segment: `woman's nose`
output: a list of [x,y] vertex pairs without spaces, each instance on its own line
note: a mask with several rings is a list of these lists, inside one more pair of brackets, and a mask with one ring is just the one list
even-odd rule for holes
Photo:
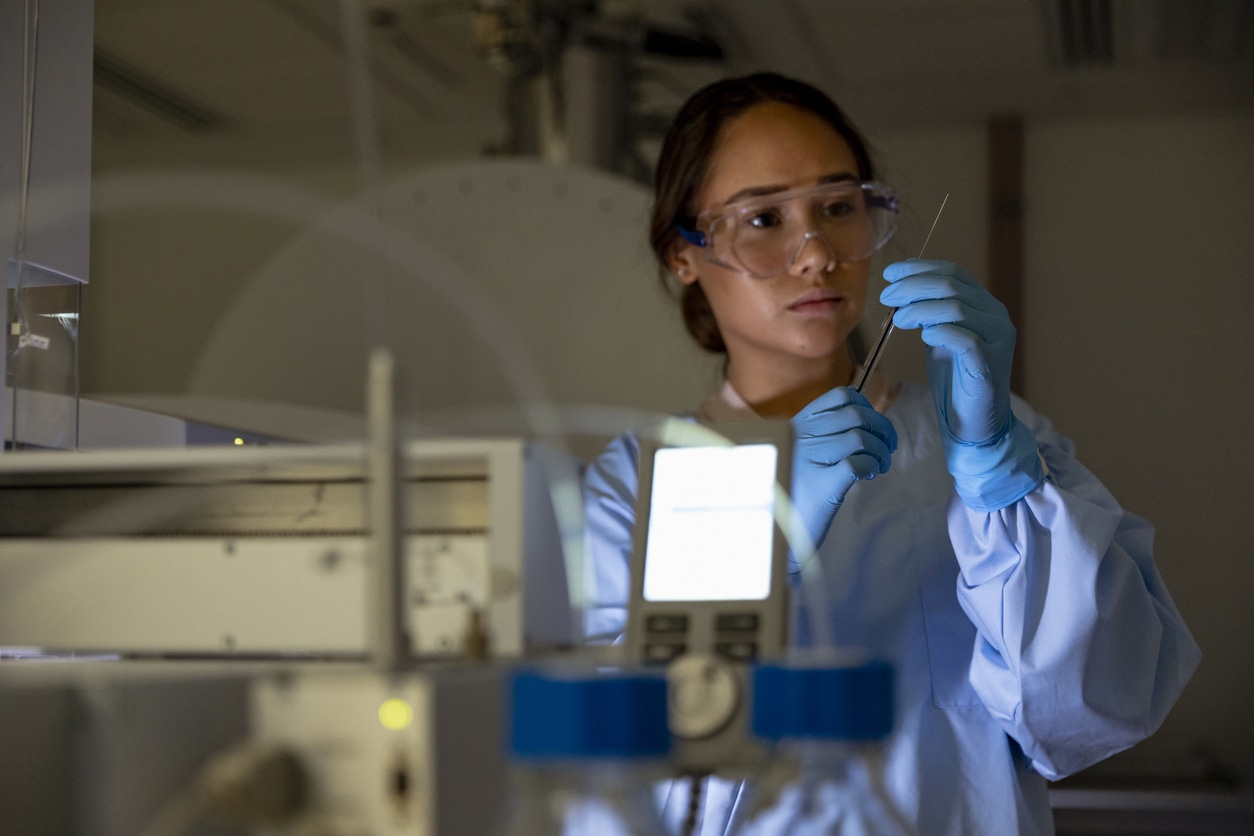
[[803,276],[814,273],[823,274],[835,269],[837,260],[834,253],[817,231],[812,229],[806,232],[800,240],[789,264],[789,272],[794,275]]

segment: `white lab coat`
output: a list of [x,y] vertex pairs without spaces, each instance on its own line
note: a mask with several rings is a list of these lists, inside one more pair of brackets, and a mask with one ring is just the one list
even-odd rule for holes
[[[946,466],[930,391],[924,385],[906,384],[886,411],[900,440],[889,473],[852,487],[820,551],[833,635],[843,645],[862,648],[895,662],[898,679],[896,730],[885,746],[885,781],[895,805],[924,834],[1052,834],[1046,781],[1074,773],[1145,738],[1158,728],[1198,663],[1200,654],[1152,563],[1152,525],[1124,511],[1095,477],[1074,459],[1072,444],[1022,400],[1014,399],[1014,414],[1034,433],[1048,472],[1046,483],[1018,502],[994,513],[973,511],[957,495]],[[587,616],[590,633],[613,636],[625,626],[638,447],[633,436],[619,437],[588,469],[584,482],[589,545],[598,604]],[[719,417],[753,418],[725,387]],[[734,797],[734,793],[712,787],[711,797]]]

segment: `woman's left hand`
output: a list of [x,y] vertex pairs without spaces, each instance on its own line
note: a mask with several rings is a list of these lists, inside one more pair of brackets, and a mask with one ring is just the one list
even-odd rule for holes
[[922,328],[922,339],[928,346],[928,374],[949,466],[959,492],[970,506],[989,511],[1011,504],[1041,483],[1042,475],[1034,437],[1014,417],[1010,403],[1010,376],[1016,333],[1004,306],[958,265],[943,261],[914,259],[890,265],[883,273],[889,284],[879,298],[884,305],[898,309],[893,320],[898,329]]
[[1016,334],[1005,307],[956,263],[914,259],[890,265],[883,273],[890,285],[881,293],[881,304],[898,309],[893,319],[897,329],[922,328],[922,339],[928,346],[928,373],[942,425],[958,442],[980,445],[994,440],[1007,432],[1010,415],[1010,372]]

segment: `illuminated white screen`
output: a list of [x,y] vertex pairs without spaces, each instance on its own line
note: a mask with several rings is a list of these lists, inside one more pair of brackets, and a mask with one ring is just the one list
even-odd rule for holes
[[643,598],[652,601],[762,600],[769,597],[773,540],[773,518],[777,449],[773,444],[756,444],[728,447],[662,448],[655,453],[644,568]]

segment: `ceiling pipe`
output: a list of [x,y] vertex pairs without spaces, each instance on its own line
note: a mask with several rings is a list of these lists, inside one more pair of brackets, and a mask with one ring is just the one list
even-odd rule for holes
[[504,106],[509,133],[495,151],[502,154],[535,155],[554,163],[588,165],[637,179],[648,179],[647,169],[635,148],[636,124],[631,110],[636,58],[644,53],[682,60],[719,61],[724,57],[721,47],[710,38],[659,29],[638,18],[600,16],[596,3],[573,0],[543,4],[528,0],[484,0],[477,10],[474,25],[475,42],[487,62],[507,75]]

